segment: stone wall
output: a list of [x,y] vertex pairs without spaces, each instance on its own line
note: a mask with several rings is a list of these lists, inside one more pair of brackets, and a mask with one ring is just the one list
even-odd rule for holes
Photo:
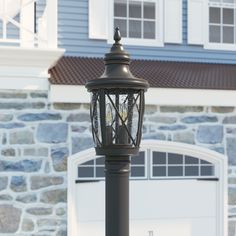
[[62,236],[66,235],[67,221],[67,157],[74,153],[92,146],[92,141],[91,137],[88,105],[74,104],[50,104],[48,101],[48,96],[46,92],[30,92],[10,91],[8,92],[0,92],[0,203],[0,235],[17,235],[22,236],[35,235],[53,235]]
[[[67,159],[70,155],[93,146],[91,135],[88,104],[50,104],[47,92],[35,92],[13,91],[6,92],[0,91],[0,145],[0,235],[35,236],[66,236],[67,200],[66,190],[67,186]],[[219,107],[169,107],[147,106],[146,111],[143,132],[143,139],[157,139],[189,143],[198,145],[215,150],[218,152],[227,154],[229,158],[229,226],[230,232],[229,236],[235,236],[236,212],[236,109],[232,107],[227,108]]]

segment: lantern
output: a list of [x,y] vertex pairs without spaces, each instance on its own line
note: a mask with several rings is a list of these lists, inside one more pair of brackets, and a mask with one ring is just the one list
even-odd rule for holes
[[103,74],[100,78],[88,81],[86,87],[91,94],[91,109],[90,113],[91,117],[93,138],[95,143],[96,155],[112,155],[116,156],[131,155],[135,155],[138,153],[140,144],[145,103],[144,102],[144,93],[149,86],[148,82],[143,79],[134,77],[130,71],[129,67],[130,63],[130,57],[124,50],[120,42],[121,38],[119,28],[116,28],[114,36],[115,43],[113,45],[109,53],[106,54],[104,60],[105,66],[105,70]]

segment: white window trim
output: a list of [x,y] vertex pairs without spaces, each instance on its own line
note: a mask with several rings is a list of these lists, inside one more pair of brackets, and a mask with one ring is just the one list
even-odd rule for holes
[[[235,44],[219,43],[215,43],[209,42],[209,4],[210,6],[209,0],[208,1],[206,5],[206,9],[204,13],[205,17],[204,17],[206,24],[204,24],[204,30],[205,34],[204,41],[204,49],[215,50],[223,50],[232,51],[236,51],[236,42]],[[215,4],[211,3],[212,6],[218,6],[222,4]],[[225,6],[230,6],[227,4],[225,4]],[[236,21],[235,19],[235,23],[236,25]]]
[[[164,7],[163,0],[148,0],[146,1],[155,2],[156,4],[156,15],[160,17],[160,19],[157,24],[157,20],[156,22],[156,36],[159,35],[159,37],[155,39],[144,39],[128,38],[122,37],[122,43],[127,45],[138,46],[148,46],[163,47],[164,45],[164,16],[163,11],[164,13]],[[108,7],[109,11],[109,15],[108,19],[110,19],[108,25],[108,44],[113,44],[114,42],[113,36],[114,34],[114,24],[114,0],[109,0],[109,5]],[[139,1],[143,1],[141,0],[136,0]]]
[[[145,140],[141,142],[142,150],[146,149],[150,149],[154,151],[169,152],[176,153],[180,153],[184,155],[197,156],[204,160],[208,161],[216,165],[216,176],[219,177],[219,184],[217,189],[218,193],[217,204],[217,230],[218,236],[224,236],[228,235],[228,220],[227,216],[228,212],[228,193],[227,174],[228,172],[227,157],[214,151],[194,145],[165,141],[149,140]],[[95,155],[95,151],[94,148],[90,148],[90,149],[77,153],[73,155],[68,158],[68,186],[67,190],[68,198],[68,235],[78,235],[77,224],[78,221],[76,212],[77,208],[75,204],[77,203],[76,194],[76,186],[75,182],[77,179],[77,166],[87,161],[94,159]]]

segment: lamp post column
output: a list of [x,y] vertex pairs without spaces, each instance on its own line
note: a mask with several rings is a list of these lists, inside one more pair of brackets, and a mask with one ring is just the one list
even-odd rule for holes
[[133,76],[129,69],[130,61],[129,54],[125,52],[123,47],[120,42],[121,38],[119,28],[115,28],[114,43],[111,48],[110,52],[105,54],[104,62],[105,66],[104,73],[97,79],[90,80],[86,84],[87,91],[92,92],[91,101],[90,112],[92,124],[92,131],[95,144],[96,155],[105,155],[106,197],[106,236],[129,236],[129,184],[130,162],[130,156],[138,155],[141,138],[145,102],[144,101],[144,93],[149,86],[148,81]]
[[106,156],[105,168],[106,184],[106,236],[129,236],[129,184],[130,162],[130,156],[121,156],[117,157],[111,156]]

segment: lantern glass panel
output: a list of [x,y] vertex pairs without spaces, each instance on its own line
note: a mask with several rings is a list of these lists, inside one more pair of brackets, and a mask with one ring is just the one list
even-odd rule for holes
[[93,137],[95,144],[99,146],[101,143],[102,138],[101,133],[101,125],[100,120],[101,122],[100,115],[100,103],[99,94],[98,92],[94,92],[92,93],[91,104],[91,112],[90,110],[92,121],[92,129]]
[[121,144],[130,145],[135,145],[135,141],[138,129],[139,113],[139,93],[135,91],[131,90],[124,91],[122,90],[115,89],[110,91],[106,91],[105,99],[106,103],[106,144],[108,145],[113,144],[117,145]]
[[136,94],[133,99],[134,99],[135,103],[133,107],[132,118],[132,136],[136,138],[137,132],[138,134],[139,126],[142,126],[142,124],[139,124],[140,112],[140,94]]
[[143,109],[141,109],[142,103],[142,98],[143,91],[139,90],[129,89],[102,89],[93,92],[91,104],[91,110],[92,128],[94,140],[97,147],[101,147],[125,145],[125,146],[134,147],[138,146],[140,141],[138,138],[142,134],[138,134],[141,132],[142,121]]

